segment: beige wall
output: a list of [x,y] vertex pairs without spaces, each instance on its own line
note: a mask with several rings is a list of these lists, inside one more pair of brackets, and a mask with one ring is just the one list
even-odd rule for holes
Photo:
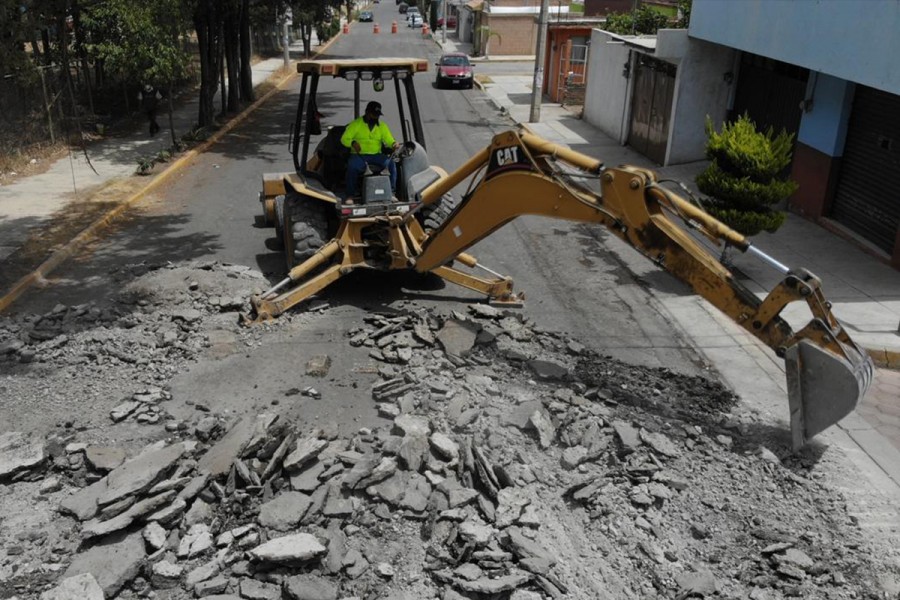
[[494,35],[490,40],[488,51],[490,55],[534,55],[535,51],[537,28],[535,15],[517,16],[509,16],[485,15],[485,23],[492,32],[499,34],[499,38]]

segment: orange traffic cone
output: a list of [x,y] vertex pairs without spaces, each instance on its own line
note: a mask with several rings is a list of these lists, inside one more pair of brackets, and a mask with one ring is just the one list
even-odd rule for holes
[[427,23],[423,23],[422,28],[422,33],[423,37],[428,35],[429,33],[429,27]]
[[398,30],[398,25],[396,21],[393,21],[392,24],[391,29],[391,33],[393,34],[397,34]]
[[342,30],[343,34],[348,34],[349,32],[349,24],[346,22],[344,22]]
[[376,34],[380,33],[380,27],[378,23],[376,23],[374,24],[373,33]]

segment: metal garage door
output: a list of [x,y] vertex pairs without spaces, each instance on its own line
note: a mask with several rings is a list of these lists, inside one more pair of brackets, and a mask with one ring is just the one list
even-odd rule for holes
[[856,89],[841,166],[840,176],[832,209],[832,218],[892,255],[900,223],[900,96],[859,85]]

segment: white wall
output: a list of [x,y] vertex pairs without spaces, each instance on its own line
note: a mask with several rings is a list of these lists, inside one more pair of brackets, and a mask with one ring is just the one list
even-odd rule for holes
[[[732,72],[732,83],[725,82],[725,74],[733,71],[735,52],[729,48],[689,38],[686,30],[659,30],[655,52],[647,52],[656,58],[678,65],[665,164],[678,164],[705,159],[705,119],[709,114],[717,128],[726,117],[729,99],[738,74]],[[622,74],[626,63],[632,65],[631,72],[633,77],[633,60],[630,53],[639,52],[601,30],[595,29],[592,33],[583,119],[590,123],[621,144],[626,143],[631,117],[631,77],[625,78]]]
[[614,39],[602,30],[594,29],[592,33],[588,67],[589,72],[585,93],[583,112],[583,119],[622,144],[627,136],[627,125],[630,118],[630,80],[622,75],[625,64],[630,61],[630,50],[626,45]]
[[[693,39],[688,39],[685,30],[664,30],[660,32],[656,57],[666,60],[659,52],[665,52],[666,46],[661,42],[672,33],[686,43],[677,45],[684,51],[678,64],[675,95],[669,134],[669,142],[665,164],[677,164],[704,159],[706,142],[705,123],[708,114],[718,129],[726,116],[730,94],[737,81],[737,73],[732,72],[735,52],[729,48]],[[731,73],[732,83],[728,84],[725,80],[726,73]]]

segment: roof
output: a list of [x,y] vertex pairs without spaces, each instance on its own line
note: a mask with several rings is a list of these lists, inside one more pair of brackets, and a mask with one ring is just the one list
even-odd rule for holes
[[615,34],[605,30],[604,33],[613,38],[628,45],[653,52],[656,48],[657,42],[657,36],[643,36],[621,35]]
[[[508,16],[537,15],[541,13],[541,6],[501,6],[490,5],[484,10],[494,16]],[[566,15],[569,10],[569,6],[549,6],[548,15],[554,15],[550,18],[556,18],[556,15]]]
[[342,76],[346,71],[359,70],[367,70],[378,71],[386,69],[397,71],[419,72],[427,71],[428,63],[427,59],[405,58],[370,58],[368,59],[342,59],[320,60],[304,60],[297,63],[297,72],[324,75]]

